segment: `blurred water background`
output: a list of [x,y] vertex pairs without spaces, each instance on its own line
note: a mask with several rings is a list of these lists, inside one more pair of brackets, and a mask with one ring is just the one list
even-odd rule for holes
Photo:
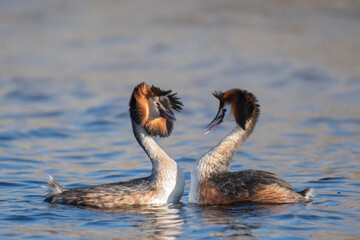
[[[301,1],[270,0],[178,1],[36,1],[20,1],[0,0],[0,239],[217,239],[359,239],[360,235],[360,166],[360,2],[355,0]],[[133,138],[128,111],[128,103],[133,87],[142,81],[178,92],[184,103],[184,111],[176,116],[178,120],[171,138],[157,140],[162,147],[180,164],[185,174],[187,185],[181,203],[156,207],[125,208],[117,211],[103,211],[48,204],[43,201],[46,191],[45,187],[48,174],[54,175],[59,182],[68,188],[119,181],[150,175],[151,163]],[[312,186],[315,190],[314,202],[307,204],[218,206],[204,207],[187,204],[191,167],[198,158],[227,134],[232,128],[233,124],[224,124],[205,137],[201,130],[216,114],[218,101],[210,94],[215,90],[224,90],[235,87],[250,90],[258,97],[261,107],[260,120],[253,134],[233,159],[231,170],[262,169],[276,173],[291,183],[298,190]]]

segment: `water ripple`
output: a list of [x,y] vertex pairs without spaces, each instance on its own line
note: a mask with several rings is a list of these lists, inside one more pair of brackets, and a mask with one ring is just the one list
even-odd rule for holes
[[36,219],[31,217],[29,217],[25,215],[11,215],[8,217],[4,218],[4,220],[13,221],[17,221],[21,222],[26,221],[36,221]]
[[18,90],[15,90],[10,92],[5,95],[6,98],[12,100],[19,100],[24,102],[33,101],[45,101],[50,99],[52,97],[49,95],[47,95],[43,93],[36,93],[26,92]]
[[0,135],[0,141],[13,141],[26,138],[27,136],[27,134],[21,132],[13,131],[9,131],[5,132],[1,132]]
[[23,184],[16,183],[12,182],[0,182],[0,186],[9,187],[16,187],[23,186]]
[[63,129],[47,128],[39,128],[37,129],[36,129],[29,131],[29,135],[34,137],[41,138],[66,138],[70,137],[69,131]]
[[20,158],[8,157],[0,157],[0,162],[18,163],[24,163],[37,164],[41,164],[42,162],[37,160],[29,159]]

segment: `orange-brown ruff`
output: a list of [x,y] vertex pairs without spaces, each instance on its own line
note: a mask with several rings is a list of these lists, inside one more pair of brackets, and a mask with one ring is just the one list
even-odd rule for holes
[[48,196],[45,201],[52,203],[89,207],[102,208],[111,208],[129,205],[160,204],[178,202],[183,193],[185,183],[184,176],[180,169],[174,160],[169,157],[157,144],[152,137],[155,136],[165,137],[170,136],[175,118],[171,109],[178,111],[182,110],[182,104],[176,94],[171,94],[172,90],[164,91],[159,88],[142,83],[135,87],[130,100],[130,113],[134,135],[140,145],[152,161],[153,168],[150,176],[121,182],[105,184],[102,185],[67,189],[58,184],[54,178],[50,177],[49,184],[50,191]]
[[273,173],[259,170],[250,170],[233,172],[229,172],[230,163],[236,151],[246,140],[255,128],[260,112],[260,107],[256,98],[252,93],[239,89],[232,89],[225,92],[215,92],[214,96],[219,99],[220,103],[218,112],[215,118],[205,129],[205,134],[209,132],[225,120],[232,119],[237,123],[233,131],[217,145],[201,157],[195,164],[192,169],[191,176],[191,184],[189,198],[189,202],[201,204],[229,204],[239,202],[280,203],[309,202],[312,191],[311,187],[297,193],[290,184]]

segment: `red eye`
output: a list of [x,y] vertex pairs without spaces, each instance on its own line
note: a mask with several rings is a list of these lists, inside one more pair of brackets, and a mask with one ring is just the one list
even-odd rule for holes
[[160,103],[156,102],[156,105],[159,106],[159,104]]

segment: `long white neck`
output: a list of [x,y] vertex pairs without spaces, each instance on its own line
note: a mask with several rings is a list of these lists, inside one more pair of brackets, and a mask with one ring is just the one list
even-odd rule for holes
[[237,125],[227,136],[214,147],[202,156],[195,164],[192,170],[192,175],[195,174],[200,178],[204,177],[208,177],[211,173],[219,173],[228,171],[234,154],[247,139],[252,132],[255,126],[251,120],[249,120],[246,125],[245,130]]
[[199,203],[199,184],[207,178],[212,176],[212,174],[226,172],[229,170],[230,164],[234,154],[250,135],[254,127],[254,125],[250,120],[246,125],[246,131],[237,125],[227,136],[214,147],[206,153],[196,162],[192,168],[191,175],[191,183],[189,197],[189,202],[195,203]]
[[156,188],[157,195],[154,195],[153,203],[171,203],[179,201],[184,191],[185,181],[184,175],[179,167],[176,162],[167,155],[147,132],[144,128],[141,127],[132,120],[132,125],[134,134],[138,142],[151,160],[152,164],[152,172],[150,176],[150,183]]
[[149,135],[145,129],[141,127],[132,120],[132,124],[134,135],[138,142],[150,159],[152,163],[152,172],[151,177],[155,179],[168,177],[168,175],[171,175],[172,170],[176,169],[176,162],[166,154],[164,150],[157,144],[153,138]]

